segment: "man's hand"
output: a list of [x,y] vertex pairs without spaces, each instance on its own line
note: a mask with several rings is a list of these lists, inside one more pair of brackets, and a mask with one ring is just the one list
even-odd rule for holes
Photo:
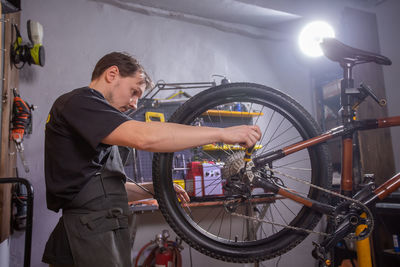
[[178,198],[181,202],[186,203],[190,202],[190,199],[186,191],[179,185],[175,183],[173,183],[175,192],[176,192]]
[[256,125],[246,126],[248,125],[240,125],[242,126],[237,126],[225,128],[223,128],[223,133],[222,138],[224,143],[231,144],[239,144],[244,147],[249,148],[255,145],[257,141],[261,139],[261,133],[260,128]]

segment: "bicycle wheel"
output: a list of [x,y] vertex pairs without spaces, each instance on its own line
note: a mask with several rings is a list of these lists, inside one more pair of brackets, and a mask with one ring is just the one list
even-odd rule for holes
[[[223,144],[212,144],[174,153],[156,153],[153,159],[153,182],[160,209],[166,220],[176,233],[191,246],[205,254],[221,260],[242,263],[266,260],[283,254],[299,244],[308,234],[304,231],[290,229],[284,226],[288,225],[313,230],[320,218],[320,214],[288,199],[275,195],[260,188],[251,188],[238,178],[237,172],[242,166],[244,150],[237,146],[230,146]],[[258,124],[263,134],[261,139],[257,144],[253,157],[316,136],[319,132],[318,126],[306,110],[291,98],[281,92],[262,85],[247,83],[233,83],[214,87],[200,93],[186,102],[171,116],[171,122],[197,126],[224,127],[241,124]],[[273,180],[278,184],[310,198],[324,202],[324,194],[307,185],[288,178],[297,177],[322,187],[329,187],[330,166],[327,148],[323,144],[292,154],[269,164],[270,168],[280,172],[273,174]],[[173,188],[173,180],[186,178],[186,189],[191,195],[191,206],[181,204],[177,198]],[[265,222],[251,220],[244,216],[254,217]],[[265,170],[259,170],[258,175],[264,175]]]

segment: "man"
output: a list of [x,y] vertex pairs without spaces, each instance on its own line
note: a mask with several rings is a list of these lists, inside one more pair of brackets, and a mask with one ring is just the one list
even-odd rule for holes
[[[170,123],[134,121],[123,113],[129,109],[135,109],[138,101],[150,83],[148,78],[138,61],[126,54],[114,52],[102,57],[94,68],[90,86],[76,89],[58,98],[51,109],[46,125],[45,150],[45,168],[47,207],[57,213],[62,208],[63,215],[48,240],[43,257],[43,261],[53,266],[108,266],[130,266],[130,249],[128,229],[128,217],[129,211],[127,193],[125,189],[125,175],[117,146],[128,146],[138,149],[156,152],[172,152],[211,143],[222,142],[229,144],[239,143],[246,147],[252,147],[262,135],[257,126],[239,126],[227,128],[194,127]],[[131,185],[128,189],[129,196],[134,199],[135,186]],[[185,193],[178,190],[178,194],[185,198]]]

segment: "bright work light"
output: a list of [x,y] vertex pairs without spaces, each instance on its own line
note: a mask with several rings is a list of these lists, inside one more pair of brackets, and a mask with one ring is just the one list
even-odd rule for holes
[[323,55],[323,53],[319,45],[324,37],[336,37],[333,29],[328,23],[321,21],[316,21],[310,23],[304,27],[299,36],[299,45],[302,52],[309,56],[313,57],[317,57]]

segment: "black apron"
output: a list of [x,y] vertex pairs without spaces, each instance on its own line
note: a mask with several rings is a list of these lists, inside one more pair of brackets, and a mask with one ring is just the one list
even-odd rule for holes
[[128,218],[131,213],[129,209],[127,196],[125,188],[125,176],[121,159],[117,147],[113,146],[107,161],[100,172],[90,179],[90,180],[70,203],[63,208],[63,215],[60,220],[64,225],[65,230],[75,267],[86,267],[90,266],[103,267],[126,267],[131,266],[131,262],[130,255],[131,247]]

